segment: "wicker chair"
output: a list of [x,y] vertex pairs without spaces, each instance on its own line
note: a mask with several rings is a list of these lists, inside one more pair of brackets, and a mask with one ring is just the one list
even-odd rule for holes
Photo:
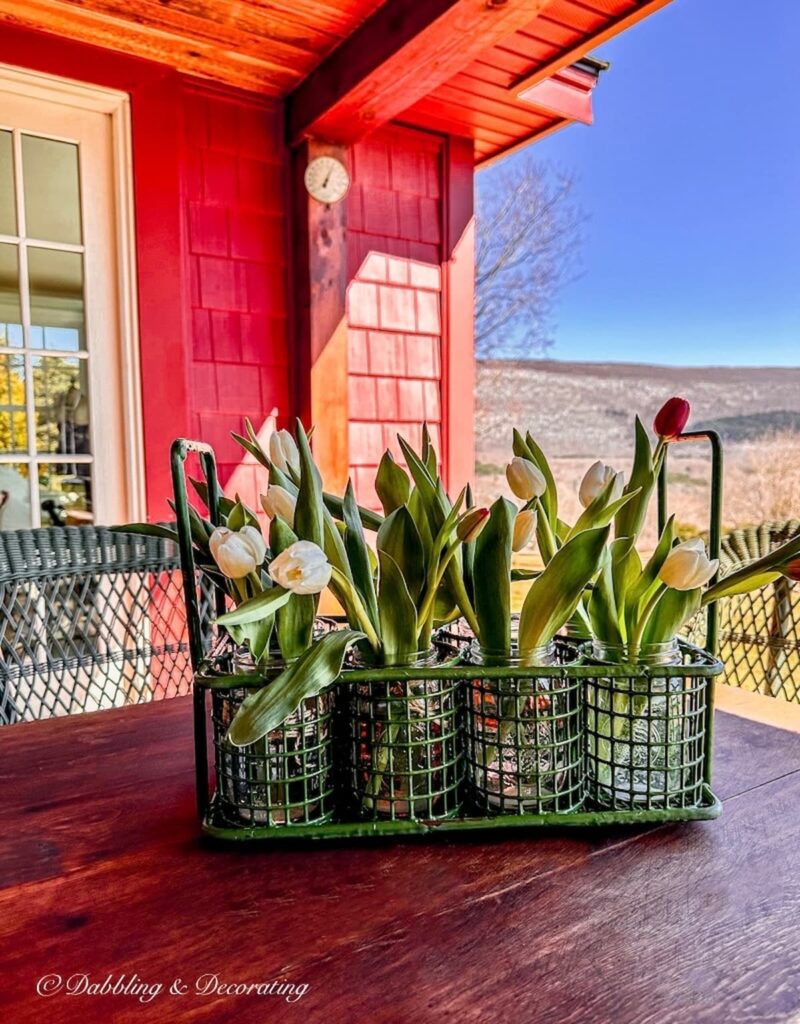
[[[32,530],[0,531],[0,725],[169,697],[190,692],[191,680],[178,550],[169,540],[126,534],[95,527],[55,527]],[[209,591],[201,587],[201,617],[207,628],[210,618]]]
[[[724,682],[730,685],[800,703],[800,586],[782,577],[773,584],[759,591],[722,600],[719,606],[719,654],[725,665]],[[723,577],[800,534],[800,520],[794,519],[786,522],[772,522],[734,531],[722,539],[719,571]],[[704,637],[693,631],[693,639],[703,641]]]

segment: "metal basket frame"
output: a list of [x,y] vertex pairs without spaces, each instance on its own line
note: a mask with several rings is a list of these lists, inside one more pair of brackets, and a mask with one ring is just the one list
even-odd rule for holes
[[[195,672],[194,695],[194,723],[198,812],[204,833],[216,838],[237,841],[283,841],[446,835],[479,830],[492,832],[523,828],[640,824],[717,818],[722,807],[711,788],[713,729],[713,680],[724,668],[712,653],[716,639],[716,617],[714,605],[708,610],[708,651],[680,641],[684,664],[661,666],[591,664],[585,654],[567,665],[498,667],[449,662],[445,665],[354,669],[345,670],[335,685],[340,724],[337,730],[338,796],[333,819],[322,823],[232,824],[221,811],[219,792],[212,794],[209,783],[208,702],[217,691],[246,690],[263,686],[263,678],[232,673],[230,659],[218,652],[204,660],[200,632],[192,627],[197,613],[197,591],[189,584],[186,589],[190,644]],[[678,807],[652,801],[645,807],[605,808],[583,801],[568,809],[542,809],[534,814],[515,806],[513,813],[475,814],[462,806],[453,816],[425,817],[391,814],[384,820],[353,812],[352,801],[347,798],[347,742],[341,730],[342,717],[347,715],[347,697],[358,687],[383,690],[423,683],[442,683],[449,687],[528,688],[538,690],[580,692],[585,703],[587,687],[612,684],[653,692],[654,680],[676,680],[668,684],[704,697],[693,749],[699,751],[699,777],[693,802],[683,798]],[[184,469],[189,453],[198,452],[208,485],[210,522],[219,523],[219,490],[213,451],[208,445],[180,439],[173,444],[172,462],[184,579],[192,580],[194,568]],[[718,436],[712,432],[696,432],[679,440],[711,442],[712,466],[710,555],[717,558],[720,540],[722,452]],[[659,519],[662,526],[666,518],[666,464],[659,481]],[[460,733],[463,756],[467,758],[468,745],[463,724]]]

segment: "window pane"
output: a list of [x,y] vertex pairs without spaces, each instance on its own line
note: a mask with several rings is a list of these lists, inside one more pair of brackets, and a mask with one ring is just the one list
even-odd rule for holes
[[77,351],[84,348],[83,259],[81,254],[28,247],[28,262],[31,315],[31,347],[58,348]]
[[42,526],[79,525],[93,522],[92,501],[91,466],[86,464],[54,463],[43,463],[38,465],[41,515]]
[[32,360],[33,370],[33,385],[35,400],[36,446],[38,451],[53,454],[89,454],[89,413],[87,367],[85,359],[38,356]]
[[24,362],[21,356],[0,355],[0,454],[27,453],[27,432],[25,392]]
[[0,530],[29,528],[33,525],[31,508],[27,465],[16,463],[0,463]]
[[16,234],[16,218],[14,186],[12,136],[10,131],[0,131],[0,234]]
[[28,237],[51,241],[80,244],[82,238],[81,227],[78,158],[78,147],[74,144],[26,135],[22,135],[22,151],[26,233]]
[[19,280],[17,246],[7,243],[0,243],[0,345],[11,345],[18,346],[22,344],[21,315],[19,292]]

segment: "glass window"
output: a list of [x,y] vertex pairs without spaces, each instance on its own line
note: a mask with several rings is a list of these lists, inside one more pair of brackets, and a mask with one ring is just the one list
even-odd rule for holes
[[16,215],[14,181],[12,135],[11,131],[0,131],[0,234],[16,235]]
[[28,251],[28,267],[31,323],[31,347],[77,351],[84,348],[83,256],[79,253],[40,248],[29,246]]
[[36,451],[51,454],[90,454],[88,385],[86,359],[47,356],[34,356],[32,362],[36,431]]
[[27,454],[28,447],[24,360],[22,356],[0,354],[0,452],[4,454],[15,453]]
[[[16,131],[0,131],[0,234],[20,236],[17,242],[0,242],[0,529],[92,522],[92,460],[89,421],[88,359],[85,338],[84,283],[78,150],[72,143],[19,133],[23,173],[15,177],[13,158]],[[18,189],[23,192],[24,224],[17,224]]]
[[18,247],[10,243],[0,243],[0,345],[21,345],[22,341],[21,321],[22,321],[19,291]]
[[22,156],[26,229],[27,237],[62,243],[80,244],[82,240],[78,153],[76,144],[22,134]]

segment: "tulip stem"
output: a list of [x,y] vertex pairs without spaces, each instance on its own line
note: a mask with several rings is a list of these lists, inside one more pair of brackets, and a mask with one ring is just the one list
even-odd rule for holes
[[360,627],[366,635],[370,644],[377,653],[381,648],[381,641],[372,623],[360,596],[351,581],[336,567],[332,565],[332,578],[336,580],[337,584],[348,593],[352,604],[352,608],[358,620]]
[[656,589],[647,603],[644,610],[632,632],[628,647],[629,653],[629,658],[631,662],[635,661],[641,645],[641,640],[647,625],[661,596],[667,588],[663,584]]
[[437,568],[427,587],[423,602],[417,617],[417,632],[419,636],[427,628],[429,636],[434,609],[436,593],[443,578],[448,565],[461,544],[460,540],[456,539],[446,548],[440,560]]

